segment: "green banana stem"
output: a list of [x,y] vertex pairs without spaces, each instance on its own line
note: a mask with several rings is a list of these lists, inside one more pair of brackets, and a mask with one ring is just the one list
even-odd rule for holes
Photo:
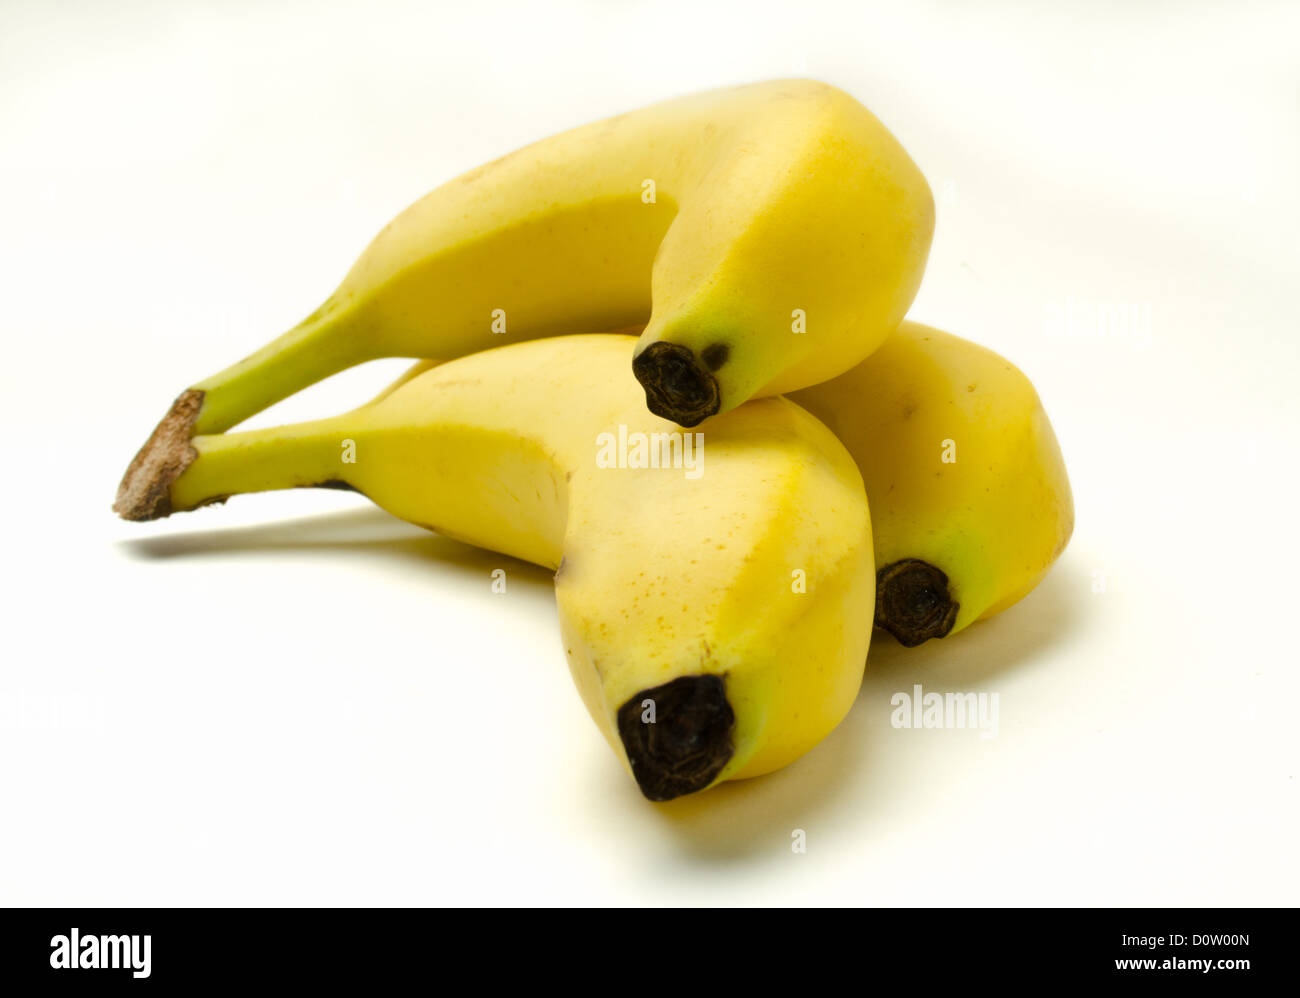
[[194,436],[221,433],[277,402],[331,375],[373,357],[365,354],[367,339],[358,329],[341,336],[341,326],[355,323],[354,315],[340,310],[331,300],[301,323],[246,358],[194,386],[192,390],[203,393],[201,408],[192,429]]
[[171,485],[170,496],[171,509],[175,511],[193,509],[237,494],[314,486],[351,488],[345,477],[349,465],[345,462],[348,435],[336,418],[232,434],[198,436],[191,441],[197,457]]
[[197,453],[190,439],[220,433],[269,406],[333,374],[376,356],[355,309],[344,309],[333,298],[305,320],[252,355],[181,394],[129,466],[119,486],[113,509],[126,519],[141,521],[165,517],[173,511],[171,488],[191,465]]

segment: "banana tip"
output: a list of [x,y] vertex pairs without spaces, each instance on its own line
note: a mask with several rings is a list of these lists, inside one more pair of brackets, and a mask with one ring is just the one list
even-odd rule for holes
[[618,709],[617,727],[637,784],[645,797],[658,803],[704,789],[716,779],[734,752],[732,738],[735,716],[726,696],[725,681],[720,675],[687,675],[635,694]]
[[721,399],[718,383],[712,372],[723,365],[727,360],[729,349],[724,343],[712,344],[698,359],[692,350],[679,344],[656,340],[633,358],[633,373],[645,390],[647,407],[654,414],[672,420],[682,427],[693,427],[720,410]]
[[875,625],[889,631],[904,647],[914,647],[929,639],[945,637],[952,630],[960,605],[950,594],[947,574],[921,559],[909,558],[894,562],[880,569],[877,575]]

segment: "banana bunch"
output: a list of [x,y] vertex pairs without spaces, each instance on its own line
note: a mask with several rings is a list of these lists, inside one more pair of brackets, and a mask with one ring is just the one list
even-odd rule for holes
[[[249,492],[311,486],[354,489],[405,521],[553,569],[561,629],[572,677],[593,720],[649,800],[662,801],[782,767],[812,748],[844,718],[858,692],[874,622],[907,646],[950,635],[1016,602],[1039,581],[1068,541],[1074,515],[1061,453],[1032,385],[1005,359],[959,338],[903,320],[923,273],[934,221],[928,184],[899,144],[867,110],[842,91],[811,81],[777,81],[674,100],[553,137],[454,179],[411,206],[378,235],[331,297],[303,322],[246,359],[182,392],[127,469],[113,508],[127,520],[152,520]],[[254,413],[339,370],[388,355],[422,360],[371,403],[337,417],[265,430],[226,432]],[[938,447],[959,441],[968,458],[950,462]]]

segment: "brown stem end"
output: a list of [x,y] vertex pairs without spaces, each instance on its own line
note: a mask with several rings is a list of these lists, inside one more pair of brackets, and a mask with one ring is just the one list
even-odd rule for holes
[[126,520],[143,521],[165,518],[173,512],[170,493],[171,486],[197,457],[197,452],[190,441],[204,398],[204,391],[189,389],[178,397],[129,466],[119,486],[112,509]]
[[617,717],[618,731],[639,788],[648,800],[662,802],[706,788],[715,780],[735,751],[731,737],[736,717],[726,697],[724,678],[717,675],[684,676],[637,693],[620,707]]
[[932,638],[942,638],[950,632],[955,622],[959,607],[949,591],[946,573],[920,559],[902,559],[880,569],[877,575],[875,625],[889,631],[904,647],[914,647]]
[[647,407],[654,414],[672,420],[682,427],[692,427],[719,411],[721,400],[719,386],[711,371],[726,362],[728,351],[725,345],[717,344],[706,349],[704,359],[697,358],[690,348],[658,340],[633,358],[633,373],[645,390]]

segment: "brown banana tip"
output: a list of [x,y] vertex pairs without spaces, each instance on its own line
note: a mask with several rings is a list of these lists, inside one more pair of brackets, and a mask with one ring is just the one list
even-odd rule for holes
[[658,340],[633,358],[633,374],[645,390],[647,407],[654,414],[672,420],[682,427],[692,427],[719,411],[721,400],[718,382],[712,373],[726,362],[729,350],[725,344],[715,344],[705,349],[700,359],[688,347]]
[[680,677],[659,686],[640,691],[621,706],[617,716],[618,731],[639,788],[648,800],[661,802],[704,789],[714,781],[734,752],[732,737],[735,715],[726,697],[724,678],[709,674]]
[[197,457],[197,452],[190,441],[204,398],[204,391],[189,389],[179,396],[134,458],[123,476],[112,509],[123,518],[134,522],[165,518],[173,512],[170,493],[171,486]]
[[914,647],[932,638],[942,638],[950,632],[955,622],[960,604],[951,597],[946,574],[934,566],[919,559],[902,559],[880,569],[877,575],[875,625],[889,631],[904,647]]

